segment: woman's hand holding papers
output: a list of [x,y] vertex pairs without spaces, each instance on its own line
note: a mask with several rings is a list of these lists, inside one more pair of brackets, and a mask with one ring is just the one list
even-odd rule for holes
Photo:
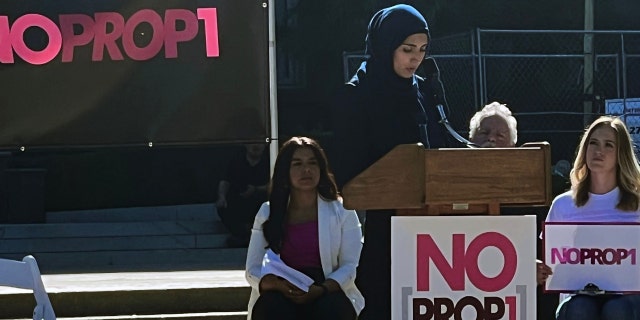
[[292,284],[288,281],[282,278],[276,276],[272,274],[268,274],[263,276],[259,284],[260,292],[269,291],[277,291],[289,298],[297,297],[305,294],[305,292],[301,290]]

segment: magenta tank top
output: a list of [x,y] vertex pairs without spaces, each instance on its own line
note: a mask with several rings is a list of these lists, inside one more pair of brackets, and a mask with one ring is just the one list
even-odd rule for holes
[[318,224],[317,220],[303,223],[290,225],[287,226],[280,257],[289,266],[298,270],[306,268],[321,268],[321,264],[319,251]]

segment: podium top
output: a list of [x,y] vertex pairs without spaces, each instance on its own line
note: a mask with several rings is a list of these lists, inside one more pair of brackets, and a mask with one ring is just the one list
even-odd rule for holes
[[550,145],[546,142],[528,143],[516,148],[486,148],[424,149],[421,145],[415,144],[399,145],[345,185],[343,191],[345,207],[351,209],[419,209],[434,205],[451,205],[500,204],[518,206],[548,206],[551,202],[551,174]]

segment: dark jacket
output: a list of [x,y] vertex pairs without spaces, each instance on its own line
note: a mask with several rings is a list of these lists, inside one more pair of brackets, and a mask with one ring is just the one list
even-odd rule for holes
[[448,146],[445,127],[438,123],[440,117],[436,108],[435,91],[432,86],[433,81],[416,76],[408,79],[399,77],[393,69],[393,52],[410,35],[423,32],[428,35],[428,26],[423,17],[411,7],[404,5],[398,5],[380,11],[371,19],[366,40],[366,53],[370,55],[339,94],[332,111],[333,125],[333,148],[329,150],[331,161],[338,185],[342,186],[397,145],[422,142],[427,148],[439,148]]
[[[429,35],[427,22],[414,8],[406,5],[397,5],[379,11],[373,17],[369,25],[366,41],[366,53],[370,56],[360,67],[353,78],[345,85],[336,102],[332,113],[334,138],[333,147],[329,154],[339,188],[398,145],[421,142],[426,146],[437,148],[446,147],[444,127],[436,122],[440,119],[435,106],[434,90],[429,84],[433,81],[415,76],[407,79],[398,76],[393,69],[393,53],[409,35],[420,33]],[[391,319],[391,220],[394,210],[372,210],[367,212],[365,223],[365,239],[357,274],[356,281],[365,298],[366,306],[358,318],[363,320],[378,319]]]

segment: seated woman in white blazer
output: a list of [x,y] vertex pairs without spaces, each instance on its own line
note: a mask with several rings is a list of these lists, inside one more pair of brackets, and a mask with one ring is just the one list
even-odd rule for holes
[[269,202],[264,203],[256,215],[249,245],[246,266],[246,278],[252,288],[248,309],[249,313],[248,319],[319,319],[355,319],[364,306],[364,299],[354,282],[362,244],[360,224],[355,211],[344,209],[333,177],[330,171],[325,153],[315,140],[304,137],[294,137],[284,143],[277,157],[270,188]]

